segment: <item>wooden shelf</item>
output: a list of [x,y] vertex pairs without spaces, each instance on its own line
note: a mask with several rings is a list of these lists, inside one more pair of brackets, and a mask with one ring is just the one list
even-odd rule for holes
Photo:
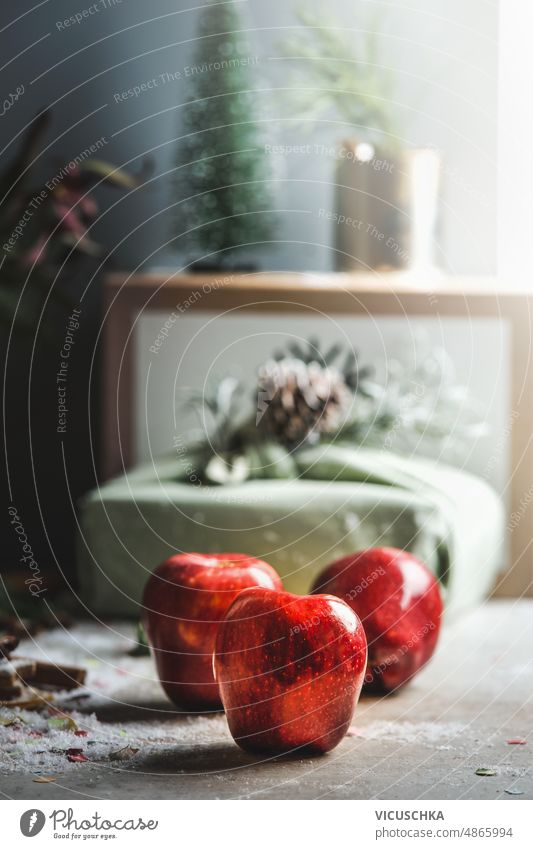
[[417,278],[405,273],[371,274],[326,273],[322,274],[301,273],[225,274],[180,273],[160,271],[143,274],[112,273],[106,279],[108,303],[117,299],[128,301],[132,308],[186,311],[193,308],[197,311],[213,311],[239,309],[251,311],[294,312],[313,310],[330,313],[448,316],[480,316],[505,318],[509,312],[518,309],[533,316],[533,292],[523,287],[511,287],[494,277],[454,277],[438,276]]
[[513,285],[496,277],[486,276],[451,276],[440,274],[417,276],[407,272],[369,273],[344,273],[336,272],[314,273],[291,272],[235,273],[184,273],[164,269],[157,271],[135,274],[124,272],[113,272],[106,276],[106,287],[115,290],[125,286],[135,289],[153,290],[163,286],[179,291],[202,288],[203,284],[224,288],[225,291],[254,292],[267,290],[275,293],[299,292],[322,292],[326,294],[343,292],[358,295],[368,293],[390,295],[395,293],[416,295],[435,294],[445,297],[451,294],[468,297],[489,295],[504,298],[533,295],[533,283],[529,290],[526,284]]

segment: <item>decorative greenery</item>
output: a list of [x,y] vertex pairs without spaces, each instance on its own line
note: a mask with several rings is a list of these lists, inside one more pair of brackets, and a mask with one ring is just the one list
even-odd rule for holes
[[307,340],[307,346],[292,342],[287,345],[287,351],[280,349],[274,352],[273,359],[278,362],[287,357],[287,352],[294,358],[308,365],[314,362],[326,367],[333,367],[338,359],[345,352],[343,363],[340,369],[346,384],[353,392],[359,391],[364,395],[366,391],[366,382],[372,373],[372,369],[368,366],[360,368],[357,354],[353,349],[349,349],[346,353],[342,344],[337,343],[324,353],[320,352],[320,340],[316,337],[312,337]]
[[258,410],[255,423],[260,431],[287,448],[293,450],[306,443],[318,441],[322,436],[337,432],[348,417],[354,395],[360,392],[364,394],[364,380],[369,374],[367,369],[361,371],[358,366],[356,354],[352,351],[348,352],[342,367],[336,367],[336,361],[342,353],[342,346],[334,345],[326,354],[321,354],[318,340],[310,339],[306,348],[292,342],[288,347],[290,356],[281,351],[260,367],[258,377]]
[[395,146],[395,121],[391,104],[394,88],[394,76],[392,70],[384,66],[380,60],[379,41],[379,25],[377,16],[366,24],[364,32],[358,33],[328,12],[307,7],[296,11],[296,18],[305,28],[301,34],[289,36],[281,45],[282,55],[295,61],[296,70],[288,81],[295,90],[291,98],[291,110],[308,126],[331,110],[356,129],[359,139],[379,142],[382,148]]
[[487,428],[478,404],[470,395],[467,388],[458,384],[453,363],[445,351],[431,346],[427,340],[420,339],[415,347],[414,355],[406,361],[391,359],[388,363],[387,373],[384,381],[367,384],[371,396],[354,406],[354,417],[336,434],[336,439],[347,440],[373,448],[381,448],[401,454],[420,453],[434,458],[444,452],[456,459],[463,459],[470,450],[473,441],[486,434]]
[[178,150],[176,186],[180,202],[177,206],[174,233],[179,239],[179,245],[190,248],[197,258],[203,253],[221,252],[215,261],[222,263],[231,259],[241,245],[266,242],[273,237],[275,228],[267,182],[268,174],[255,120],[257,95],[251,88],[251,72],[258,59],[252,55],[242,32],[237,8],[231,2],[207,6],[200,12],[196,51],[189,72],[192,93],[183,112],[183,140]]
[[[317,339],[311,339],[306,348],[292,344],[288,352],[278,351],[273,358],[260,367],[255,395],[256,410],[245,410],[239,422],[238,411],[243,409],[243,386],[231,377],[221,381],[216,391],[205,397],[198,395],[189,401],[202,412],[202,424],[206,428],[208,415],[213,423],[208,429],[208,437],[197,446],[196,461],[208,482],[225,483],[252,477],[291,477],[294,470],[292,457],[299,449],[319,440],[411,454],[417,452],[435,457],[450,446],[459,460],[469,449],[473,440],[487,432],[479,410],[464,388],[458,385],[450,359],[444,351],[419,344],[415,353],[416,363],[412,365],[393,360],[389,362],[386,379],[378,382],[369,367],[360,367],[353,350],[345,355],[343,368],[337,369],[334,364],[343,353],[342,346],[336,345],[322,356]],[[274,393],[270,384],[265,395],[265,366],[268,374],[280,377]],[[325,385],[330,391],[329,397],[316,390],[317,380],[320,388]],[[339,403],[339,393],[349,394],[349,402]],[[280,372],[271,369],[276,364],[283,366]],[[330,415],[327,408],[331,403],[335,415]]]
[[0,243],[3,247],[0,268],[0,322],[33,333],[42,306],[51,286],[50,303],[68,309],[72,306],[72,300],[56,281],[56,276],[66,259],[70,275],[82,255],[98,255],[101,249],[88,235],[88,228],[98,213],[98,207],[90,192],[94,186],[104,184],[120,189],[132,189],[146,179],[152,165],[146,160],[139,176],[132,176],[101,160],[85,159],[64,169],[60,179],[51,181],[51,187],[29,185],[33,164],[37,159],[50,119],[49,111],[45,111],[32,122],[13,161],[0,175]]
[[148,639],[142,623],[140,621],[137,625],[137,630],[136,637],[137,641],[135,646],[130,650],[129,655],[133,657],[142,657],[150,655],[150,649]]

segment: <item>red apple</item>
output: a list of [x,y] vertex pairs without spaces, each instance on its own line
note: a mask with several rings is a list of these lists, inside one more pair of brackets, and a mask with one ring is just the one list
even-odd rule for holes
[[270,589],[282,589],[282,582],[275,570],[265,562],[243,554],[211,554],[183,553],[171,557],[157,568],[150,577],[144,590],[142,620],[155,660],[161,684],[169,698],[179,707],[195,710],[221,708],[221,702],[213,671],[213,653],[218,624],[237,595],[244,589],[250,587],[264,587]]
[[302,596],[262,589],[250,589],[242,592],[232,605],[219,627],[214,660],[215,672],[230,730],[235,740],[243,749],[256,753],[276,755],[298,750],[300,754],[321,754],[333,749],[346,734],[362,687],[367,657],[365,633],[358,617],[344,602],[330,595]]
[[438,582],[425,564],[407,552],[391,548],[375,548],[344,557],[327,567],[317,579],[313,588],[314,593],[330,592],[347,602],[362,620],[368,640],[368,666],[365,678],[365,689],[380,692],[390,692],[405,684],[426,664],[434,652],[439,635],[442,609],[442,602]]

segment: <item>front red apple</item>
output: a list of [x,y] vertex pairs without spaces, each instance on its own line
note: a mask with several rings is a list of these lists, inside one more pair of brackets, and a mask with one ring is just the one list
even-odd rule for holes
[[215,671],[230,730],[236,742],[245,750],[273,755],[299,750],[300,754],[321,754],[333,749],[346,734],[362,687],[367,657],[366,638],[360,620],[343,601],[328,595],[299,597],[288,593],[250,588],[239,595],[220,624],[215,650]]
[[214,676],[212,658],[218,624],[237,595],[244,589],[250,587],[282,588],[281,580],[273,568],[263,561],[241,554],[212,554],[185,553],[173,556],[157,568],[146,583],[143,599],[142,621],[155,659],[161,683],[168,697],[179,707],[195,710],[221,708],[221,702]]
[[373,691],[390,692],[405,684],[425,665],[434,652],[439,635],[442,609],[442,601],[438,582],[425,564],[407,552],[391,548],[366,550],[343,558],[327,567],[316,580],[313,593],[329,592],[346,601],[362,620],[368,640],[368,666],[364,688]]

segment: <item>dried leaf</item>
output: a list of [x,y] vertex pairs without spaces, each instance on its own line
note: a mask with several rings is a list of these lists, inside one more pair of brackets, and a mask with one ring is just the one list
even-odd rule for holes
[[24,724],[24,720],[19,716],[15,714],[12,715],[0,717],[0,726],[7,727],[18,726],[16,725]]
[[48,719],[48,727],[52,730],[58,730],[76,732],[78,727],[75,721],[71,716],[65,715],[61,716],[56,716]]
[[33,779],[34,784],[35,783],[43,783],[43,784],[55,782],[57,780],[56,777],[50,776],[40,776],[38,777]]
[[14,701],[12,700],[8,703],[4,703],[0,701],[0,706],[7,706],[13,708],[17,707],[27,710],[41,710],[55,700],[55,696],[51,693],[48,693],[29,687],[25,690],[29,695]]
[[140,748],[130,747],[132,746],[127,746],[117,750],[111,752],[109,756],[110,760],[115,761],[122,761],[127,760],[131,758],[136,755]]
[[493,776],[497,775],[497,774],[496,770],[487,768],[478,768],[475,773],[476,775],[481,776]]
[[507,744],[510,745],[527,745],[527,741],[525,739],[521,738],[515,738],[507,740]]
[[69,762],[85,762],[89,759],[84,755],[82,750],[77,748],[70,748],[66,750],[67,758]]
[[18,637],[9,635],[4,636],[0,637],[0,657],[9,658],[10,654],[15,651],[19,643]]

